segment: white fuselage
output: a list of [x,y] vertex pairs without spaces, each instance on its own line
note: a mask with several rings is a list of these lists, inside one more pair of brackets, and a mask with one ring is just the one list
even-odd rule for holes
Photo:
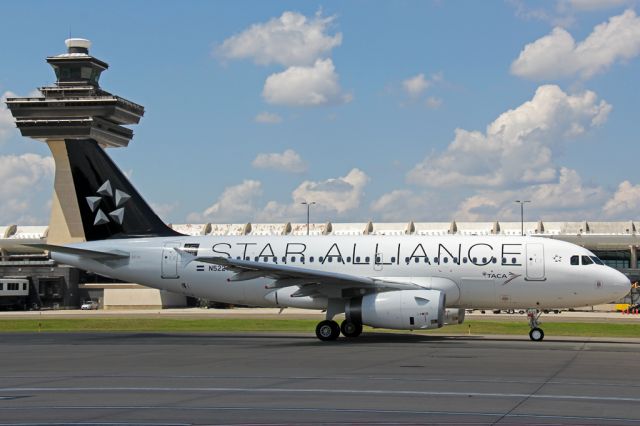
[[[220,256],[358,276],[384,279],[385,281],[410,283],[446,292],[446,307],[471,308],[556,308],[583,306],[610,302],[624,296],[629,290],[629,280],[621,273],[607,266],[596,264],[571,264],[571,257],[595,256],[586,249],[566,242],[535,237],[493,236],[368,236],[227,236],[221,237],[191,236],[103,240],[72,245],[91,250],[127,252],[129,259],[109,261],[90,260],[71,254],[53,253],[52,257],[57,261],[126,281],[214,301],[255,306],[292,306],[317,309],[326,307],[327,298],[274,299],[270,285],[274,280],[264,277],[243,281],[228,281],[235,274],[218,265],[194,261],[194,256]],[[341,293],[329,297],[342,298]]]

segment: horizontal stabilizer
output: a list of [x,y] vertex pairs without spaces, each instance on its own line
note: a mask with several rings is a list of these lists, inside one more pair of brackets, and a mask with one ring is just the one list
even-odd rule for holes
[[80,256],[96,260],[123,259],[129,258],[129,253],[118,251],[106,252],[73,247],[61,246],[49,244],[43,244],[38,243],[34,244],[23,244],[24,246],[33,247],[49,251]]

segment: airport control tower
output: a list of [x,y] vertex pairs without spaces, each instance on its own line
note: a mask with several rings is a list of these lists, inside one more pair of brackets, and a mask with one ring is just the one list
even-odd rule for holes
[[38,88],[43,97],[13,98],[7,99],[7,105],[16,120],[16,124],[23,136],[30,137],[47,143],[55,161],[55,180],[48,239],[49,244],[60,244],[85,241],[85,236],[71,173],[65,140],[95,140],[103,147],[126,147],[133,136],[133,131],[122,125],[137,124],[144,113],[144,107],[112,94],[100,88],[99,81],[102,72],[108,68],[108,64],[90,55],[89,50],[91,44],[88,39],[72,38],[65,41],[68,51],[62,54],[45,58],[53,68],[56,76],[56,83],[52,86]]

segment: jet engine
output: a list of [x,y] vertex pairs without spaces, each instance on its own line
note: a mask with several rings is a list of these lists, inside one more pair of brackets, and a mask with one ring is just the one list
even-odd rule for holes
[[444,325],[445,307],[445,295],[442,291],[434,290],[403,290],[371,294],[351,299],[345,305],[346,318],[353,323],[367,325],[378,328],[401,329],[407,330],[440,328]]

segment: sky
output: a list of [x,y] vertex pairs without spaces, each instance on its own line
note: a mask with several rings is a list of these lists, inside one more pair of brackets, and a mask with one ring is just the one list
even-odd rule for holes
[[[264,223],[305,222],[305,201],[312,202],[311,222],[519,221],[521,209],[513,200],[527,200],[526,219],[556,221],[636,220],[640,199],[638,116],[640,109],[640,21],[638,0],[469,1],[213,1],[68,1],[46,2],[24,0],[0,3],[0,98],[37,95],[36,88],[55,83],[55,77],[44,57],[66,52],[64,40],[70,36],[91,39],[90,54],[110,64],[99,81],[102,88],[146,107],[130,146],[107,151],[164,221],[172,223]],[[0,224],[47,224],[55,169],[46,144],[21,137],[3,101],[0,105]]]

